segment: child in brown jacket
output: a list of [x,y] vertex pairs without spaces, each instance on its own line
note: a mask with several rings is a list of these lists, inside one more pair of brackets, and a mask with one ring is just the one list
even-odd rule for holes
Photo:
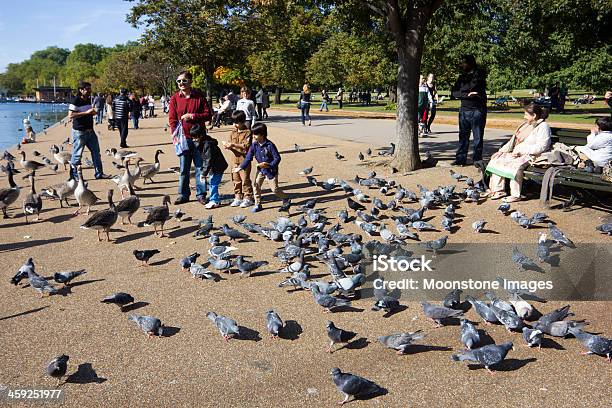
[[[233,163],[235,167],[239,166],[244,160],[252,142],[252,132],[247,128],[246,121],[246,115],[242,110],[237,110],[232,113],[232,119],[234,123],[234,128],[230,136],[230,142],[223,142],[224,148],[230,150],[234,155]],[[253,205],[253,189],[250,177],[251,166],[249,165],[243,170],[232,174],[232,180],[234,184],[235,199],[229,206],[236,207],[246,208]]]

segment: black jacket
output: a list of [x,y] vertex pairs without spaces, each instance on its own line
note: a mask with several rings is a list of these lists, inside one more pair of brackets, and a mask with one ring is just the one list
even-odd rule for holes
[[223,173],[228,168],[228,164],[224,157],[222,152],[218,145],[218,141],[206,134],[206,135],[201,138],[199,142],[199,146],[202,157],[202,173],[205,177],[210,173],[216,174],[217,173]]
[[129,113],[131,109],[131,102],[126,95],[119,95],[114,101],[113,99],[112,107],[114,114],[114,118],[117,120],[127,120],[129,117]]
[[[461,74],[452,89],[451,94],[454,99],[461,99],[461,108],[468,109],[486,109],[486,82],[487,72],[479,68],[475,68],[472,72]],[[477,92],[478,96],[466,96],[471,92]]]

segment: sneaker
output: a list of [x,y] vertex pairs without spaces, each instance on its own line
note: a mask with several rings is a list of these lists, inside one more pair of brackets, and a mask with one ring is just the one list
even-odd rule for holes
[[197,198],[198,203],[199,203],[204,206],[205,206],[207,202],[205,197],[201,197]]
[[260,204],[256,204],[252,207],[251,212],[255,213],[260,211],[262,210],[262,206]]
[[98,179],[111,179],[112,177],[111,175],[103,174],[100,175],[95,178]]
[[181,196],[180,196],[176,198],[174,202],[174,205],[178,205],[189,202],[188,201],[188,199]]
[[241,208],[246,208],[251,206],[255,203],[249,199],[244,199],[240,205]]
[[242,206],[240,205],[244,202],[241,199],[235,198],[230,205],[230,207],[235,207]]
[[455,166],[466,166],[466,162],[461,162],[456,160],[450,163],[452,164],[450,165]]
[[213,209],[219,207],[219,203],[213,201],[209,201],[204,207],[207,209]]

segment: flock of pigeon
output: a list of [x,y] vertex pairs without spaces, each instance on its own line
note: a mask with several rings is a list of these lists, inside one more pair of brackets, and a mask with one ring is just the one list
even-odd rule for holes
[[[406,243],[412,241],[435,254],[446,246],[449,235],[421,243],[419,231],[439,230],[426,215],[443,208],[439,226],[451,235],[459,228],[455,220],[455,212],[461,204],[481,201],[484,184],[450,170],[452,178],[467,185],[461,192],[455,184],[430,189],[418,184],[418,194],[372,172],[364,178],[357,176],[350,182],[333,178],[320,182],[313,175],[313,166],[300,172],[311,184],[328,192],[343,191],[348,207],[338,212],[335,218],[317,207],[317,199],[309,199],[299,205],[288,202],[279,209],[288,213],[264,225],[247,222],[246,216],[237,214],[225,223],[216,226],[211,215],[198,221],[194,237],[206,239],[210,244],[206,261],[198,263],[201,253],[196,252],[181,259],[178,265],[195,279],[222,280],[222,275],[237,270],[242,278],[250,276],[268,265],[267,261],[247,261],[244,255],[237,255],[235,243],[259,238],[276,242],[281,247],[273,254],[283,266],[278,272],[288,274],[277,286],[311,292],[314,302],[326,312],[338,312],[351,307],[351,300],[359,297],[360,289],[366,282],[366,266],[374,256],[383,254],[401,258],[410,258],[412,253]],[[502,324],[511,332],[519,332],[528,346],[541,346],[544,335],[559,337],[574,336],[585,346],[588,354],[604,355],[612,362],[612,340],[583,330],[588,323],[583,320],[567,320],[572,314],[568,305],[540,316],[537,320],[527,292],[513,291],[507,301],[489,292],[482,294],[490,300],[486,302],[469,295],[461,302],[462,291],[456,290],[447,295],[441,305],[422,302],[423,314],[439,326],[451,319],[461,318],[459,337],[466,349],[452,356],[452,361],[475,361],[490,371],[504,360],[514,343],[483,344],[482,333],[465,316],[470,307],[487,324]],[[159,149],[155,155],[155,164],[142,168],[137,159],[135,170],[130,169],[130,161],[137,153],[112,149],[106,154],[122,162],[123,174],[114,179],[122,195],[130,193],[118,203],[113,203],[113,189],[108,192],[109,208],[97,211],[81,226],[107,235],[108,241],[110,229],[120,217],[132,224],[131,218],[141,206],[133,183],[139,178],[151,180],[159,170]],[[78,182],[71,177],[63,184],[46,188],[38,195],[34,186],[34,172],[47,164],[25,160],[25,153],[21,152],[23,169],[30,171],[31,190],[23,205],[25,216],[40,212],[42,196],[58,199],[60,206],[73,195],[79,205],[77,212],[96,203],[99,199],[87,187],[80,167]],[[529,217],[510,208],[510,204],[501,204],[498,210],[524,228],[543,223],[548,224],[549,241],[547,234],[540,234],[536,252],[540,263],[548,262],[552,245],[575,246],[542,212]],[[333,381],[344,396],[343,404],[352,397],[359,398],[379,395],[387,391],[371,380],[333,368],[331,372]],[[37,274],[33,258],[29,258],[10,281],[16,286],[24,279],[41,295],[53,295],[62,292],[51,281]],[[164,235],[164,224],[171,216],[180,219],[184,215],[180,209],[171,215],[169,208],[170,198],[164,195],[160,206],[145,208],[148,213],[144,225],[153,227],[156,234]],[[421,329],[414,332],[393,333],[378,337],[380,344],[404,355],[413,343],[426,337]],[[19,189],[12,178],[16,171],[10,153],[4,152],[8,163],[3,169],[8,175],[10,187],[0,190],[0,204],[6,217],[8,207],[18,199]],[[209,311],[206,315],[226,341],[241,336],[240,327],[232,318]],[[374,289],[373,311],[384,310],[388,315],[401,311],[399,300],[383,289]],[[160,318],[152,316],[128,315],[129,319],[149,336],[164,336],[164,327]],[[338,327],[329,320],[326,327],[330,342],[327,351],[332,354],[335,345],[350,343],[357,334]],[[282,337],[285,326],[277,311],[268,310],[262,321],[271,337]],[[63,354],[50,362],[46,370],[47,374],[60,380],[66,374],[69,357]],[[105,297],[101,302],[117,305],[122,311],[135,300],[131,294],[120,292]],[[511,254],[512,260],[523,269],[538,267],[538,263],[514,247]],[[86,271],[58,272],[53,277],[54,282],[67,286]],[[156,249],[133,250],[133,255],[144,267],[160,251]],[[312,280],[310,273],[315,263],[326,266],[331,277],[325,280]],[[343,232],[343,225],[354,224],[370,238],[365,241],[363,235]],[[474,234],[483,232],[487,220],[479,219],[471,223]],[[55,145],[51,150],[54,156],[68,157]],[[611,224],[605,224],[599,228],[603,233],[612,234]],[[372,197],[370,191],[378,191],[380,197]],[[418,204],[418,208],[410,208],[405,204]],[[336,159],[345,158],[336,151]]]

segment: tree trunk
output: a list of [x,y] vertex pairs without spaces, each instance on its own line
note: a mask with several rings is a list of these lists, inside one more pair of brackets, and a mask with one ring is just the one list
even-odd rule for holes
[[275,90],[274,103],[274,104],[279,105],[281,104],[281,89],[278,85]]
[[214,68],[210,65],[207,64],[204,68],[205,72],[205,79],[206,95],[207,103],[212,112],[213,100],[213,88],[214,72]]
[[402,172],[411,171],[420,168],[421,164],[419,153],[418,126],[417,114],[418,106],[418,81],[420,73],[422,46],[422,42],[418,41],[418,35],[412,31],[408,29],[404,40],[397,44],[398,60],[397,98],[396,139],[395,158],[390,165]]

